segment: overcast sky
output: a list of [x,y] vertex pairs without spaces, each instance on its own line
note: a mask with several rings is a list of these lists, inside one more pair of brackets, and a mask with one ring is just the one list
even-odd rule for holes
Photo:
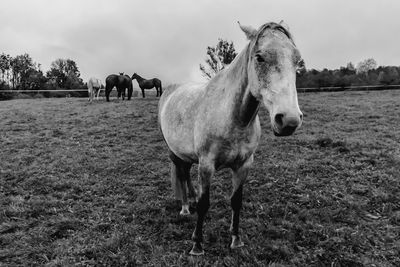
[[282,19],[288,24],[308,68],[339,68],[351,61],[355,64],[364,59],[373,57],[379,65],[400,65],[400,1],[394,0],[282,0],[278,1],[256,0],[113,0],[1,0],[0,17],[0,51],[13,56],[28,53],[35,62],[42,64],[42,70],[47,72],[52,61],[58,58],[70,58],[76,62],[85,81],[92,76],[104,79],[108,74],[122,72],[129,74],[136,72],[146,78],[158,77],[166,83],[176,83],[202,80],[198,65],[205,60],[207,46],[216,44],[219,37],[233,42],[238,52],[242,50],[247,41],[236,23],[238,19],[243,25],[251,25],[257,28],[264,23],[272,21],[278,22]]

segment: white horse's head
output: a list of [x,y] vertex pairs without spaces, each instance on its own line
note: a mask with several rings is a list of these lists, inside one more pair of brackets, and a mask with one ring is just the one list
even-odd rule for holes
[[278,136],[284,136],[291,135],[301,125],[303,116],[298,104],[296,85],[296,71],[301,58],[300,54],[294,43],[290,33],[287,28],[280,23],[266,23],[257,30],[251,27],[239,25],[250,41],[249,47],[248,74],[248,81],[251,93],[257,100],[263,103],[268,110],[270,115],[271,123],[274,134]]

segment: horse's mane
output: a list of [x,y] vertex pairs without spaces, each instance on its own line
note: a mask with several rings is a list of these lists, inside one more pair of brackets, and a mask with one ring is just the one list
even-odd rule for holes
[[294,43],[293,37],[292,36],[290,32],[284,27],[280,24],[274,22],[270,22],[261,26],[258,31],[256,40],[258,40],[258,39],[266,29],[278,30],[279,31],[283,33]]
[[139,80],[137,81],[142,80],[147,80],[138,74],[136,73],[135,72],[136,76],[136,80]]

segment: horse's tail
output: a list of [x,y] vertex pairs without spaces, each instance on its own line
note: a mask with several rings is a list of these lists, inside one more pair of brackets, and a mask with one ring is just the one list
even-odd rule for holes
[[176,199],[182,200],[186,190],[186,181],[179,175],[179,171],[177,167],[174,163],[171,163],[171,183],[174,194]]
[[87,81],[88,93],[89,101],[91,102],[93,100],[92,97],[93,86],[92,85],[92,81],[90,78],[88,82]]
[[175,195],[176,199],[183,200],[187,198],[187,186],[190,180],[190,170],[191,164],[189,164],[183,161],[174,154],[175,153],[170,152],[171,166],[171,183],[173,191]]
[[162,84],[161,80],[159,80],[160,92],[160,97],[162,94]]

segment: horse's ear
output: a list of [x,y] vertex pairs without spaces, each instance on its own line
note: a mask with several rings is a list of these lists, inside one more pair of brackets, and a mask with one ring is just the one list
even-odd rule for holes
[[287,32],[291,32],[290,31],[288,24],[285,22],[284,21],[284,20],[281,20],[279,23],[279,25],[283,27]]
[[244,33],[245,33],[247,38],[250,40],[251,40],[255,38],[257,34],[257,30],[251,26],[245,26],[241,25],[239,21],[238,22],[239,26]]

